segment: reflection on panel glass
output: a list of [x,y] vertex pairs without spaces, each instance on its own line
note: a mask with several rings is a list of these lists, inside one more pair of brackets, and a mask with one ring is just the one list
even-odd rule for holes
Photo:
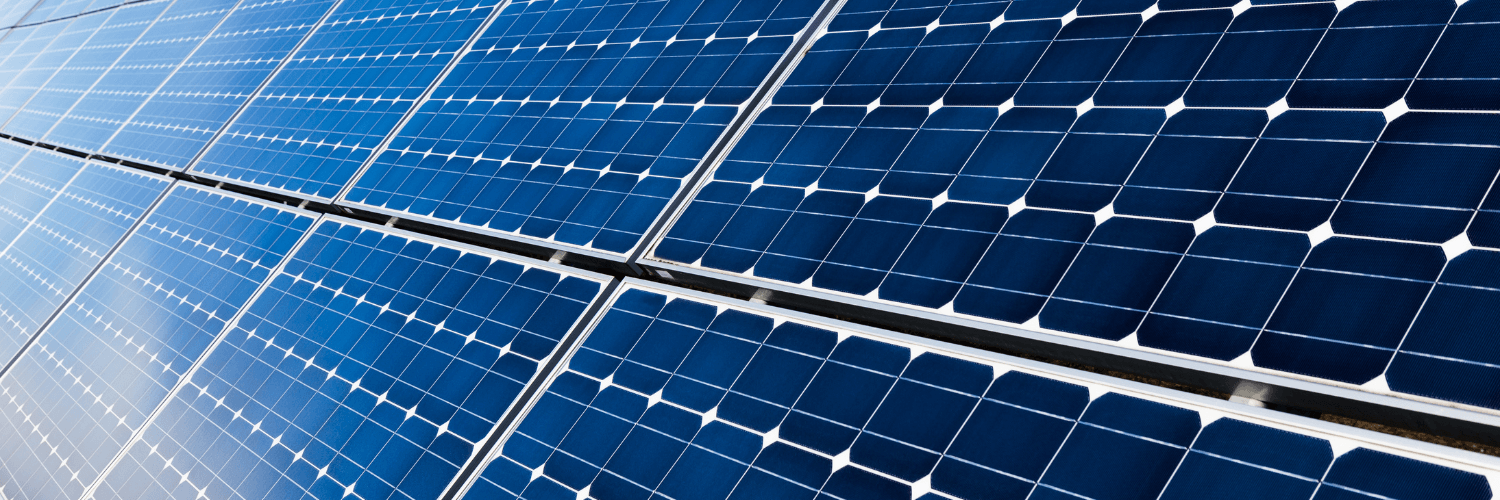
[[677,0],[613,3],[538,0],[511,3],[382,153],[349,191],[346,201],[466,228],[528,238],[617,254],[629,254],[702,162],[714,144],[822,6],[822,0]]
[[391,3],[343,2],[253,99],[193,168],[196,172],[305,195],[332,198],[351,180],[365,161],[492,13],[499,0],[427,0]]
[[604,282],[347,223],[324,221],[228,332],[103,482],[95,498],[174,498],[208,492],[211,498],[354,498],[435,499],[449,485],[539,370],[604,289]]
[[167,195],[31,344],[0,379],[0,484],[0,494],[30,498],[79,498],[145,421],[308,229],[314,220],[311,216],[198,188],[178,186]]

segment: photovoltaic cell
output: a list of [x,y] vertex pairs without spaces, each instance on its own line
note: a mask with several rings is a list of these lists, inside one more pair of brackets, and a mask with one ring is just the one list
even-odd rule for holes
[[354,223],[325,220],[205,359],[103,482],[95,498],[176,497],[204,492],[212,498],[438,498],[513,405],[568,334],[581,324],[610,281],[439,244]]
[[202,189],[178,185],[145,218],[0,379],[0,427],[4,429],[0,477],[4,495],[31,498],[79,498],[161,402],[307,230],[315,219],[305,214]]
[[[9,360],[77,288],[168,186],[171,180],[136,171],[90,163],[84,166],[22,233],[0,251],[0,311],[0,357]],[[36,162],[46,153],[37,152],[27,163]]]
[[174,2],[152,25],[72,108],[44,138],[45,142],[91,152],[98,151],[140,107],[180,66],[207,38],[238,2],[234,0]]
[[0,19],[0,27],[9,27],[21,22],[37,2],[36,0],[6,0],[0,3]]
[[1225,2],[897,2],[848,2],[674,222],[651,253],[658,260],[751,283],[764,280],[873,307],[905,306],[961,320],[974,320],[1342,382],[1380,393],[1400,393],[1500,409],[1497,393],[1464,380],[1500,380],[1495,357],[1475,344],[1489,329],[1459,313],[1453,300],[1485,300],[1490,291],[1472,266],[1500,242],[1490,189],[1500,171],[1496,119],[1479,100],[1437,95],[1483,95],[1494,76],[1459,52],[1497,20],[1494,2],[1392,1],[1250,5]]
[[676,0],[615,3],[539,0],[511,3],[343,198],[348,202],[395,214],[458,227],[600,251],[610,255],[629,254],[678,193],[715,143],[823,5],[823,1]]
[[243,1],[209,37],[128,120],[103,148],[105,154],[175,170],[183,169],[251,96],[257,88],[318,23],[334,4],[333,0]]
[[331,199],[338,194],[359,168],[493,12],[500,0],[431,0],[419,2],[366,4],[342,3],[266,85],[192,168],[194,172],[289,192]]
[[[54,74],[5,125],[4,132],[31,139],[40,139],[77,103],[154,22],[171,3],[167,0],[138,4],[108,12],[109,18]],[[102,17],[107,13],[95,14]]]
[[1462,470],[1431,456],[1378,448],[1313,428],[1268,421],[1212,403],[1165,398],[1046,365],[1033,365],[999,356],[969,357],[931,343],[916,344],[889,334],[789,318],[768,307],[750,308],[639,284],[618,291],[608,309],[468,490],[466,498],[597,499],[655,498],[920,499],[959,498],[1107,499],[1111,500],[1213,498],[1262,499],[1492,498],[1484,469]]

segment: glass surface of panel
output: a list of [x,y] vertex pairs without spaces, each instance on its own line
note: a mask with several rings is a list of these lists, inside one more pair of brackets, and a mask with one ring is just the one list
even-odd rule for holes
[[0,379],[0,438],[3,442],[0,477],[7,496],[20,494],[27,498],[76,498],[82,495],[187,372],[315,221],[310,215],[203,189],[179,185],[149,214]]
[[[1495,50],[1472,41],[1500,19],[1495,2],[1388,1],[1240,4],[1193,2],[871,2],[847,4],[647,255],[659,261],[744,282],[772,281],[793,290],[877,308],[896,306],[955,322],[979,322],[1220,364],[1337,382],[1382,394],[1500,408],[1487,388],[1459,389],[1458,377],[1500,377],[1492,357],[1434,329],[1444,322],[1477,336],[1477,323],[1422,309],[1430,299],[1456,300],[1455,284],[1476,282],[1447,271],[1467,250],[1500,248],[1500,197],[1491,196],[1500,162],[1495,153],[1500,125],[1483,99],[1437,95],[1484,95],[1491,77],[1479,62]],[[1421,358],[1453,368],[1429,372],[1450,382],[1416,380],[1392,385],[1385,376],[1405,341],[1423,344]]]
[[438,498],[489,435],[554,353],[605,289],[608,278],[587,277],[401,235],[363,225],[325,220],[215,347],[103,482],[94,498],[167,498],[207,491],[217,498]]
[[1279,423],[1131,388],[1081,380],[1065,369],[1020,363],[1001,356],[967,357],[936,343],[784,316],[770,307],[748,308],[698,295],[683,296],[654,285],[626,285],[487,465],[463,498],[897,499],[1175,499],[1198,498],[1273,499],[1387,499],[1491,498],[1490,471],[1295,425]]
[[174,170],[182,170],[202,149],[315,26],[334,5],[334,0],[243,1],[225,20],[120,129],[103,148],[104,154]]
[[501,0],[428,0],[419,2],[375,3],[346,2],[340,5],[266,85],[192,168],[194,172],[304,195],[333,198],[356,173],[358,169],[486,21]]
[[632,253],[728,127],[824,4],[821,0],[676,0],[615,3],[540,0],[511,3],[351,188],[345,201],[466,229],[590,250],[614,256]]

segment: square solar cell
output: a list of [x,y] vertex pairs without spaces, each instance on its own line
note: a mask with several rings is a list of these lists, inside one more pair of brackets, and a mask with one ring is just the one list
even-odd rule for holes
[[137,110],[103,148],[104,154],[174,170],[185,169],[211,139],[333,7],[334,0],[242,1],[213,32]]
[[5,125],[3,130],[10,134],[31,139],[41,139],[74,106],[141,36],[172,3],[167,0],[143,3],[94,15],[108,17],[108,21],[96,30],[84,45],[75,52]]
[[[642,262],[713,279],[854,306],[854,311],[894,311],[985,330],[1088,339],[1152,356],[1166,351],[1210,362],[1358,384],[1368,392],[1500,404],[1478,389],[1441,391],[1411,378],[1397,389],[1382,377],[1448,262],[1473,248],[1500,249],[1500,197],[1490,196],[1497,173],[1495,127],[1483,101],[1486,77],[1478,37],[1500,18],[1491,3],[1381,0],[1347,3],[1106,0],[1008,3],[867,0],[847,2],[672,220]],[[1480,352],[1454,362],[1489,363]],[[1434,357],[1458,351],[1433,345]]]
[[[90,163],[83,167],[50,201],[25,230],[0,250],[0,298],[0,357],[12,358],[74,291],[170,185],[169,179],[136,171]],[[37,161],[48,154],[37,152],[27,162]]]
[[822,0],[670,0],[618,3],[537,0],[510,3],[348,191],[343,201],[399,216],[589,253],[618,261],[635,251],[732,123],[823,6]]
[[608,308],[516,426],[509,430],[462,498],[574,499],[725,498],[877,499],[1082,498],[1145,500],[1160,498],[1306,499],[1319,498],[1491,498],[1485,469],[1404,451],[1390,437],[1367,433],[1358,441],[1297,417],[1255,412],[1064,369],[917,339],[632,280],[609,299]]
[[0,416],[4,447],[0,476],[7,497],[23,493],[29,498],[81,497],[197,360],[302,237],[315,219],[310,215],[206,189],[178,185],[154,208],[0,378],[0,395],[5,396]]
[[5,214],[0,220],[0,242],[7,244],[13,241],[81,170],[84,163],[73,158],[44,153],[17,145],[8,145],[0,148],[4,157],[3,168],[9,172],[0,181],[0,213]]
[[179,65],[202,44],[238,2],[233,0],[217,0],[201,2],[174,2],[151,26],[72,107],[43,140],[47,142],[85,151],[98,151],[160,86],[179,69]]
[[355,176],[361,166],[492,15],[500,1],[430,0],[395,4],[340,4],[248,103],[192,168],[197,173],[330,200]]
[[167,497],[204,491],[223,492],[230,498],[321,498],[353,495],[359,498],[437,498],[483,445],[556,353],[564,338],[587,321],[596,298],[610,287],[610,278],[571,272],[535,261],[510,259],[469,247],[459,247],[349,221],[329,219],[320,223],[282,271],[275,276],[167,402],[102,483],[95,498]]

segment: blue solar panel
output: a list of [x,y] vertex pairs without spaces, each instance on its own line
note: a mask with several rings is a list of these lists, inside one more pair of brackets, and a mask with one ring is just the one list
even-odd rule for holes
[[326,219],[206,358],[107,477],[94,498],[173,498],[205,491],[210,498],[337,498],[352,494],[360,498],[437,498],[468,462],[569,333],[580,327],[611,280],[442,244],[355,223]]
[[1177,396],[1053,366],[969,351],[845,324],[835,325],[699,295],[685,295],[638,283],[618,291],[606,312],[472,484],[465,498],[594,499],[694,499],[755,498],[852,499],[1087,498],[1104,500],[1215,498],[1264,499],[1491,498],[1490,469],[1463,465],[1416,450],[1382,446],[1309,421],[1287,416],[1268,422],[1269,412],[1243,412],[1211,400]]
[[[10,359],[75,290],[171,183],[169,179],[137,171],[91,163],[83,167],[21,234],[0,250],[0,359]],[[37,152],[27,162],[39,162],[46,153]]]
[[608,255],[630,254],[698,166],[824,3],[820,1],[678,0],[618,3],[537,0],[512,3],[344,197],[348,202],[406,217],[604,252]]
[[31,10],[37,2],[36,0],[6,0],[0,3],[0,19],[0,27],[9,27],[19,23]]
[[318,23],[334,4],[333,0],[243,1],[210,36],[134,114],[102,150],[106,154],[175,170],[183,169],[251,96],[257,88]]
[[87,12],[92,12],[110,6],[126,3],[122,0],[40,0],[23,21],[24,24],[41,23],[65,18]]
[[71,56],[107,21],[111,13],[106,12],[82,17],[73,20],[47,24],[34,28],[28,41],[35,40],[36,44],[27,43],[21,47],[5,62],[8,72],[12,67],[17,72],[0,91],[0,120],[9,121],[17,111],[63,67]]
[[238,2],[233,0],[173,2],[151,26],[77,102],[44,138],[45,142],[91,152],[98,151],[134,113],[179,67],[208,37]]
[[1441,302],[1490,292],[1448,264],[1484,260],[1487,250],[1452,261],[1474,247],[1500,247],[1491,186],[1500,167],[1499,123],[1482,97],[1497,76],[1475,58],[1473,37],[1499,26],[1494,2],[1386,1],[1254,5],[1242,2],[953,2],[947,6],[874,0],[847,4],[655,246],[658,261],[753,284],[768,280],[794,290],[880,308],[903,306],[959,321],[974,320],[1360,385],[1366,388],[1500,409],[1500,392],[1467,380],[1500,380],[1500,352],[1474,347],[1493,329],[1453,315],[1463,306]]
[[147,216],[0,378],[0,494],[30,498],[80,498],[147,418],[311,226],[314,219],[309,215],[207,190],[178,185]]
[[[3,41],[0,41],[0,51],[5,55],[0,61],[0,82],[6,83],[6,89],[26,67],[52,40],[68,23],[51,23],[45,25],[8,30]],[[0,96],[4,96],[4,89],[0,89]]]
[[77,103],[154,22],[172,2],[157,0],[93,15],[108,16],[108,20],[93,33],[85,44],[76,51],[3,127],[4,132],[29,139],[41,139]]
[[254,98],[192,168],[195,173],[299,194],[331,199],[350,181],[360,167],[490,16],[500,0],[427,0],[401,3],[341,4]]

